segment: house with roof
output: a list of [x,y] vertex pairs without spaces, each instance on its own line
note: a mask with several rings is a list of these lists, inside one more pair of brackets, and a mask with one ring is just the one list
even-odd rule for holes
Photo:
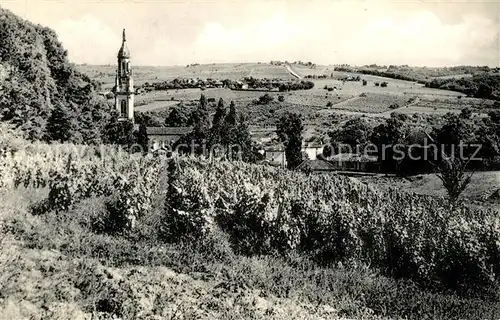
[[319,158],[320,158],[323,153],[324,146],[320,143],[314,141],[309,143],[304,143],[302,147],[302,152],[306,154],[308,159],[315,160]]
[[184,136],[188,134],[192,131],[192,127],[146,127],[147,133],[150,143],[150,150],[154,151],[162,149],[166,149],[171,150],[174,145]]
[[287,165],[285,153],[284,149],[280,148],[267,148],[263,150],[264,158],[263,162],[267,163],[274,166],[285,167]]

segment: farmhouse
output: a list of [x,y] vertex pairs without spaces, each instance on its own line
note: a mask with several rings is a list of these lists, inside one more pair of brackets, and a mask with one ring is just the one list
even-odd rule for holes
[[280,148],[269,148],[264,150],[264,154],[265,158],[264,162],[275,166],[286,167],[286,158],[284,150]]
[[149,138],[151,151],[154,151],[162,149],[169,149],[184,136],[192,131],[192,127],[147,127],[147,133]]
[[323,151],[323,146],[320,144],[312,142],[312,143],[305,144],[302,149],[302,153],[303,152],[308,156],[306,157],[311,160],[315,160],[319,157],[318,156],[322,155]]

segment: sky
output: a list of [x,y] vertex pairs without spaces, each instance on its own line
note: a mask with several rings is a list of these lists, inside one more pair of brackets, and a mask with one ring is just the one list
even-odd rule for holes
[[100,64],[116,64],[116,55],[121,43],[122,28],[126,28],[127,42],[135,65],[183,65],[195,63],[251,62],[277,60],[286,61],[309,61],[319,64],[341,64],[362,65],[375,63],[380,65],[401,64],[433,67],[459,65],[477,65],[500,66],[500,0],[480,1],[437,0],[433,1],[323,0],[162,0],[115,0],[0,0],[0,6],[30,21],[50,27],[56,31],[60,40],[68,51],[70,60],[75,63]]

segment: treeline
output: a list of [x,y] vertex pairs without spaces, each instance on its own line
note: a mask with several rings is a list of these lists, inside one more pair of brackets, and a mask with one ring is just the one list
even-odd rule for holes
[[69,62],[66,51],[58,40],[55,32],[48,28],[33,24],[18,17],[7,10],[0,9],[0,121],[8,122],[22,131],[25,137],[30,140],[41,140],[52,141],[57,140],[70,141],[76,143],[99,143],[103,138],[103,130],[110,119],[111,106],[96,94],[99,90],[99,84],[80,72]]
[[489,99],[500,100],[500,74],[496,73],[482,73],[480,74],[476,74],[468,78],[464,77],[460,78],[438,78],[426,83],[427,87],[450,90],[463,93],[471,97]]
[[310,81],[305,81],[303,80],[299,82],[293,82],[281,83],[279,86],[279,91],[284,92],[288,91],[303,90],[308,90],[313,88],[314,86],[314,82]]
[[151,83],[146,82],[142,86],[138,87],[137,92],[143,91],[162,90],[183,89],[196,88],[200,88],[204,89],[206,88],[225,87],[229,87],[235,83],[234,81],[227,79],[221,81],[209,78],[205,80],[201,79],[191,79],[175,78],[177,79],[163,81],[159,82]]
[[[193,110],[185,122],[175,122],[177,119],[183,121],[181,111],[173,107],[166,121],[172,126],[190,125],[193,129],[189,134],[181,138],[173,147],[177,149],[181,153],[191,154],[193,153],[207,157],[223,157],[229,160],[241,160],[247,162],[254,162],[258,160],[259,155],[251,138],[250,132],[245,118],[242,114],[238,114],[235,105],[233,101],[227,109],[224,101],[221,97],[211,118],[209,107],[205,96],[201,95],[197,108]],[[193,144],[196,147],[192,149]]]
[[[409,117],[403,114],[394,113],[383,123],[375,127],[370,126],[364,118],[358,118],[347,121],[342,127],[329,133],[331,144],[323,151],[326,157],[339,153],[345,153],[353,150],[363,154],[373,151],[379,160],[381,172],[409,175],[433,172],[444,156],[461,158],[466,159],[473,158],[467,165],[468,169],[483,170],[500,170],[500,111],[491,111],[488,117],[479,119],[472,117],[472,113],[469,109],[465,109],[459,114],[447,114],[443,125],[435,127],[427,132],[422,129],[415,129],[410,124]],[[350,150],[341,150],[342,147]]]
[[292,62],[284,61],[270,61],[270,64],[273,65],[278,65],[278,66],[290,64],[299,65],[310,68],[316,68],[316,64],[312,62],[304,62],[299,60],[299,61]]
[[408,71],[402,71],[387,69],[389,70],[384,70],[361,68],[355,68],[347,66],[340,67],[334,67],[334,71],[347,72],[378,76],[402,80],[419,82],[420,83],[425,84],[425,77],[416,74],[408,75]]
[[137,89],[138,93],[142,91],[163,90],[199,88],[203,90],[207,88],[228,88],[234,90],[272,90],[286,91],[301,90],[307,90],[314,87],[314,83],[310,81],[286,81],[276,78],[272,79],[264,78],[260,79],[252,77],[247,77],[240,81],[226,79],[222,80],[208,79],[204,80],[200,79],[185,79],[177,78],[172,80],[153,83],[146,83]]
[[297,81],[286,81],[279,79],[273,78],[275,79],[262,78],[262,79],[251,77],[247,77],[243,80],[248,86],[248,88],[262,90],[275,90],[277,89],[282,92],[286,91],[305,90],[311,89],[314,87],[314,83],[311,81],[303,81],[305,80]]
[[[221,97],[216,105],[209,103],[206,97],[202,94],[196,108],[185,108],[182,104],[170,109],[163,123],[149,113],[137,113],[136,123],[142,128],[153,126],[180,127],[192,127],[191,132],[169,147],[177,150],[182,154],[193,154],[208,157],[212,156],[223,157],[229,160],[240,160],[248,162],[255,162],[261,158],[251,137],[246,118],[243,114],[237,112],[235,104],[232,100],[228,108],[225,102]],[[121,134],[129,139],[124,143],[118,140],[116,144],[131,145],[135,143],[144,144],[143,151],[149,143],[149,137],[142,138],[140,134],[135,136],[130,127],[127,132]],[[191,145],[195,145],[193,150]]]
[[437,77],[453,76],[459,74],[470,74],[494,72],[500,71],[500,68],[490,68],[487,66],[459,66],[436,68],[408,66],[409,65],[381,65],[373,64],[356,67],[345,64],[337,65],[338,71],[349,70],[368,70],[372,71],[383,70],[393,73],[397,73],[401,75],[405,75],[420,79],[427,79]]

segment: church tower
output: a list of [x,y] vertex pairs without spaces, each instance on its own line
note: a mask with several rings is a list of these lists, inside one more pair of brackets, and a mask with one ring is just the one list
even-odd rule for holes
[[119,119],[124,120],[128,119],[132,121],[134,120],[134,90],[132,72],[130,65],[130,53],[127,47],[126,40],[125,29],[123,29],[122,40],[122,44],[117,56],[118,63],[117,72],[115,80],[115,108],[119,114]]

